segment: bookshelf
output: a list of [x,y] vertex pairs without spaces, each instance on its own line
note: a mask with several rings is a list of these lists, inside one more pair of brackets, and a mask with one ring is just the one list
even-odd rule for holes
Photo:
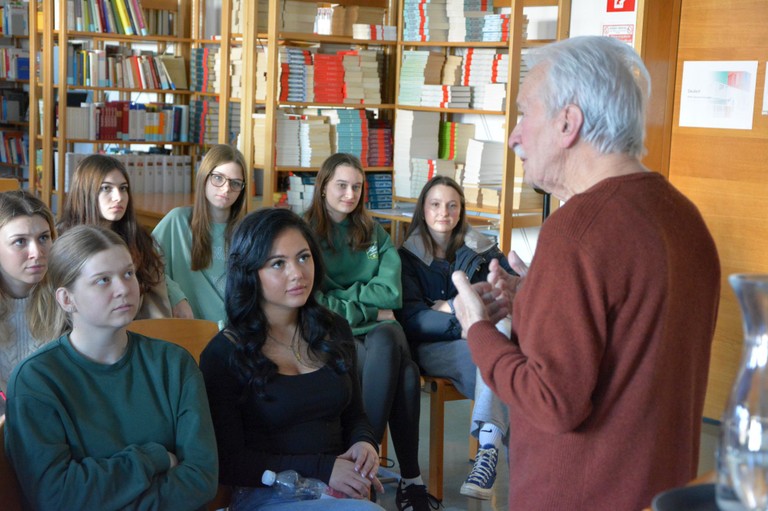
[[[255,114],[256,119],[249,127],[253,134],[243,139],[254,140],[254,148],[246,148],[246,156],[253,163],[254,171],[250,177],[254,184],[251,206],[275,204],[286,199],[290,173],[299,173],[310,176],[318,171],[324,151],[336,152],[340,150],[360,156],[365,170],[371,177],[379,174],[392,175],[392,166],[374,157],[368,158],[369,138],[367,129],[383,129],[376,122],[392,123],[394,108],[394,58],[397,43],[394,31],[396,14],[389,0],[348,0],[338,2],[332,23],[314,33],[311,23],[299,26],[304,10],[308,12],[318,7],[319,2],[270,2],[266,15],[263,9],[257,14],[258,22],[267,32],[258,37],[259,54],[254,61],[267,57],[265,102],[253,102],[253,108],[243,106],[243,112]],[[284,126],[298,121],[308,133],[329,129],[329,147],[313,147],[311,159],[306,151],[297,161],[283,151],[286,139]],[[367,79],[366,93],[352,104],[353,87],[347,82],[343,98],[340,85],[336,96],[327,85],[333,83],[335,75],[332,71],[338,65],[348,66],[358,58],[361,68],[374,65],[378,74],[375,94],[370,87],[371,67],[359,73]],[[291,56],[303,51],[307,61],[311,61],[313,76],[300,78],[308,83],[307,97],[299,96],[287,84],[290,76],[291,84],[297,78],[288,71]],[[369,23],[375,25],[393,27],[390,40],[382,40],[383,29],[370,35],[352,34],[352,22]],[[350,141],[340,135],[350,132],[350,124],[359,121],[363,127],[362,141]],[[300,121],[283,118],[292,115],[309,115],[314,117]],[[342,56],[337,52],[358,51],[358,56]],[[348,68],[344,75],[347,79],[358,71],[350,74]],[[320,116],[329,117],[324,126]],[[335,135],[336,131],[340,134],[338,146]],[[365,16],[375,16],[372,22]],[[358,142],[364,146],[358,152]],[[367,118],[376,118],[372,124]],[[283,12],[293,12],[289,17]]]
[[[449,134],[464,130],[463,138],[457,136],[453,142],[463,147],[468,132],[473,138],[466,147],[463,182],[469,213],[487,214],[498,218],[500,247],[506,252],[511,248],[511,229],[530,226],[532,217],[540,219],[543,198],[522,182],[522,167],[506,144],[517,117],[516,102],[520,79],[521,55],[526,49],[548,43],[553,40],[528,41],[524,36],[524,11],[529,8],[552,7],[557,9],[557,40],[568,36],[570,0],[513,0],[493,3],[494,8],[505,7],[508,12],[508,38],[500,37],[500,41],[479,41],[476,29],[471,36],[469,32],[481,22],[467,15],[465,25],[456,17],[440,24],[440,12],[428,26],[439,27],[433,32],[413,29],[426,26],[416,18],[412,0],[398,0],[398,10],[401,14],[398,32],[395,149],[395,199],[405,202],[414,202],[420,190],[420,182],[425,178],[416,162],[429,161],[440,172],[452,175],[454,169],[444,165],[439,156],[445,158],[446,153],[438,139],[443,133],[435,123],[458,123],[442,125]],[[423,106],[428,100],[427,86],[412,88],[413,58],[419,64],[426,58],[425,70],[434,61],[440,62],[443,70],[457,62],[460,55],[462,68],[459,80],[444,76],[420,78],[429,84],[455,84],[442,88],[444,99],[451,98],[437,106]],[[480,68],[480,79],[475,81],[469,71],[480,58],[490,61],[488,86],[482,83],[486,72]],[[478,91],[481,87],[504,95],[503,102],[486,100],[480,104]],[[466,85],[472,85],[472,106],[452,106],[461,103]],[[505,68],[506,77],[496,76],[496,70]],[[487,171],[494,164],[498,170],[491,176]],[[466,33],[455,28],[466,26]],[[426,51],[431,52],[428,59],[423,55]],[[499,65],[506,58],[506,66]],[[452,103],[457,95],[459,103]],[[428,14],[433,7],[423,10]],[[457,153],[455,161],[461,161]]]
[[[230,39],[204,38],[205,0],[36,0],[29,3],[29,23],[34,37],[30,38],[30,53],[38,56],[31,65],[29,137],[31,165],[38,170],[32,173],[32,185],[56,213],[63,202],[67,184],[68,153],[139,153],[135,161],[128,159],[127,164],[135,194],[154,192],[162,180],[142,182],[156,163],[167,171],[181,159],[190,170],[208,143],[228,142],[227,121],[223,122],[224,130],[202,144],[192,138],[190,117],[196,102],[209,101],[218,104],[219,94],[194,88],[189,71],[192,50],[212,43],[229,51]],[[189,170],[182,182],[165,180],[163,191],[170,193],[190,192],[192,181]],[[219,71],[223,85],[228,86],[228,74]],[[225,58],[220,64],[222,71],[228,63]],[[227,28],[229,21],[227,17],[222,23]]]
[[24,184],[28,181],[28,114],[29,54],[28,8],[24,3],[17,1],[4,1],[0,7],[0,177],[12,177]]

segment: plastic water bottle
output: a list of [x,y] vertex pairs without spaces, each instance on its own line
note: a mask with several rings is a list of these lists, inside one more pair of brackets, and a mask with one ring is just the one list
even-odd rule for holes
[[303,500],[312,500],[327,497],[330,489],[327,484],[322,481],[311,478],[305,478],[301,476],[294,470],[288,470],[277,473],[267,469],[262,476],[262,483],[268,486],[272,486],[277,494],[281,496]]

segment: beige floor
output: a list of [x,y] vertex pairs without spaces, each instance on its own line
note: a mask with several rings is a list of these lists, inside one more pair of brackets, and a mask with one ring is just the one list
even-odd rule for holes
[[[443,504],[446,511],[470,510],[475,511],[508,510],[507,492],[509,475],[505,455],[500,456],[499,471],[493,497],[490,501],[480,501],[460,495],[459,489],[472,465],[468,462],[467,441],[467,434],[469,423],[469,401],[459,401],[446,403],[445,462],[444,497]],[[700,474],[712,470],[714,466],[714,454],[718,430],[716,425],[705,423],[702,429],[700,464]],[[421,437],[419,456],[421,466],[425,479],[428,471],[429,405],[429,396],[423,393],[421,402],[422,410],[420,427]],[[389,511],[397,511],[394,501],[395,483],[387,483],[385,487],[385,495],[380,500],[380,504]]]

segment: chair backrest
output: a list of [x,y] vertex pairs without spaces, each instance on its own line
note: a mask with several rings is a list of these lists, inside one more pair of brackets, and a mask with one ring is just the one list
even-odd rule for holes
[[21,490],[16,475],[5,453],[4,428],[4,424],[0,424],[0,502],[2,502],[2,509],[6,511],[22,511],[22,505],[23,499]]
[[0,192],[4,192],[8,191],[19,190],[20,188],[20,182],[15,178],[0,178]]
[[128,325],[127,330],[150,337],[168,341],[179,345],[187,349],[198,362],[201,353],[210,340],[218,333],[218,324],[212,321],[197,319],[167,318],[163,319],[148,319],[136,320]]

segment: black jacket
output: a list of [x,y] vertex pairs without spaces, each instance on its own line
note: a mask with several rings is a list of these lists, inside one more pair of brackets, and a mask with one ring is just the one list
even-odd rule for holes
[[465,237],[465,244],[457,251],[455,259],[446,273],[432,265],[433,257],[427,252],[418,230],[408,238],[399,250],[402,266],[403,308],[394,313],[403,327],[410,344],[414,347],[418,344],[424,342],[452,341],[461,338],[461,325],[453,314],[432,310],[430,305],[439,300],[447,300],[457,296],[457,291],[451,280],[451,274],[457,270],[465,271],[471,283],[483,281],[487,278],[490,261],[495,258],[508,273],[515,274],[504,255],[490,238],[470,228]]

